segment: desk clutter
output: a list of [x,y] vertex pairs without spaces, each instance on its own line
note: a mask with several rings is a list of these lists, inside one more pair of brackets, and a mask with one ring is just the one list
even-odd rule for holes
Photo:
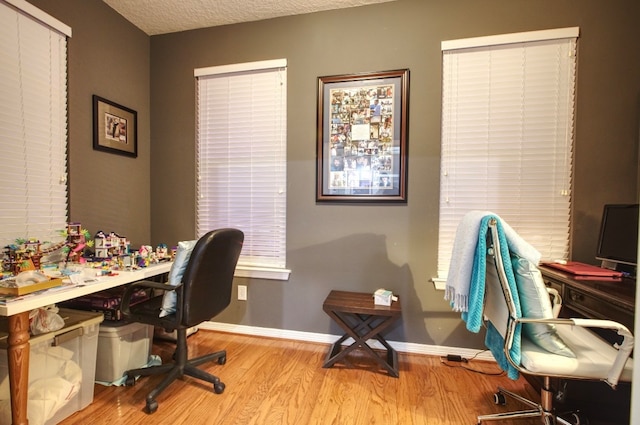
[[[100,230],[93,236],[78,223],[70,223],[60,234],[64,239],[60,242],[44,242],[34,239],[16,239],[14,243],[2,248],[2,268],[0,278],[0,304],[25,295],[70,284],[83,284],[93,278],[116,275],[120,271],[137,270],[151,265],[173,260],[177,248],[169,250],[166,244],[160,244],[154,249],[149,245],[141,245],[138,250],[132,250],[128,239],[114,232],[106,233]],[[110,321],[109,314],[105,313]]]
[[142,245],[137,251],[132,250],[128,239],[114,232],[106,233],[100,230],[93,236],[78,223],[69,223],[66,229],[60,232],[63,240],[55,243],[41,241],[34,239],[16,239],[15,243],[4,247],[2,255],[2,275],[3,279],[17,276],[26,271],[39,270],[46,274],[51,274],[53,270],[63,271],[67,269],[71,272],[80,265],[88,265],[101,269],[108,268],[112,270],[141,268],[157,262],[171,260],[175,253],[175,248],[170,252],[165,244],[160,244],[154,249],[149,245]]
[[0,294],[18,296],[25,295],[34,292],[59,286],[63,283],[61,278],[55,278],[48,275],[39,270],[29,270],[18,273],[16,276],[11,276],[0,281]]

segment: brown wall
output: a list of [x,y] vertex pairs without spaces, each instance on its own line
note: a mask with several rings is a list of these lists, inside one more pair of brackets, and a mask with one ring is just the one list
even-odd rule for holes
[[[149,39],[97,0],[31,0],[74,28],[74,37],[70,45],[70,125],[72,181],[72,219],[94,224],[97,228],[141,235],[137,242],[149,235],[147,217],[151,217],[150,242],[171,244],[194,236],[195,172],[195,121],[194,68],[277,58],[288,59],[288,267],[293,271],[289,282],[237,280],[249,286],[249,301],[235,302],[215,320],[238,324],[325,333],[339,333],[320,307],[330,288],[371,292],[383,286],[400,295],[404,308],[402,325],[393,331],[389,339],[425,344],[468,347],[481,347],[481,336],[471,336],[428,280],[436,274],[439,186],[441,70],[441,40],[572,26],[580,26],[572,237],[574,259],[594,263],[596,236],[602,204],[612,202],[638,202],[638,121],[640,100],[640,4],[635,0],[621,0],[611,4],[597,0],[484,1],[462,0],[438,1],[400,0],[383,4],[156,36]],[[409,160],[408,201],[407,206],[321,205],[315,204],[316,89],[318,76],[394,69],[410,68]],[[91,151],[90,96],[94,92],[138,110],[143,133],[140,157],[135,160]],[[124,205],[126,222],[102,215],[92,201]],[[121,174],[107,184],[96,182],[96,169],[104,163],[126,174],[126,188]],[[122,51],[115,65],[109,55]]]

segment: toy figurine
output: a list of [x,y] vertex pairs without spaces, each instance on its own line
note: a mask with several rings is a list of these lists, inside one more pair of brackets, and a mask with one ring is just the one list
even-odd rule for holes
[[163,259],[168,257],[168,249],[166,244],[162,243],[158,245],[156,249],[156,254],[158,259]]

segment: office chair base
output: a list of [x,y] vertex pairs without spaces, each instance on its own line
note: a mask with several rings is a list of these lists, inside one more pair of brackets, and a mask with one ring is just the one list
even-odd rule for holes
[[506,420],[515,419],[539,417],[543,425],[588,425],[588,420],[577,412],[571,413],[571,417],[572,421],[568,421],[558,416],[541,405],[503,388],[498,386],[498,392],[494,394],[494,403],[502,405],[506,404],[506,396],[514,399],[530,407],[530,409],[517,411],[485,415],[481,415],[477,417],[477,424],[480,425],[486,421]]
[[135,385],[136,377],[141,376],[148,376],[160,374],[166,374],[165,378],[146,396],[146,413],[151,414],[158,410],[158,403],[156,399],[172,382],[186,375],[211,383],[216,394],[222,394],[225,389],[225,385],[218,377],[200,369],[196,366],[215,360],[220,365],[226,364],[226,351],[221,351],[188,360],[184,359],[180,360],[180,355],[175,363],[173,363],[130,370],[125,372],[126,378],[125,385],[130,386]]

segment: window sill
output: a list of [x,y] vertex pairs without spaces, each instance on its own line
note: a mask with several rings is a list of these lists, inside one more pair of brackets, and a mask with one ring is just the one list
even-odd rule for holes
[[433,282],[435,290],[445,290],[446,284],[446,279],[444,278],[431,278],[430,281]]
[[292,270],[285,269],[261,267],[243,266],[238,265],[236,268],[234,277],[238,277],[262,279],[280,280],[287,281]]

